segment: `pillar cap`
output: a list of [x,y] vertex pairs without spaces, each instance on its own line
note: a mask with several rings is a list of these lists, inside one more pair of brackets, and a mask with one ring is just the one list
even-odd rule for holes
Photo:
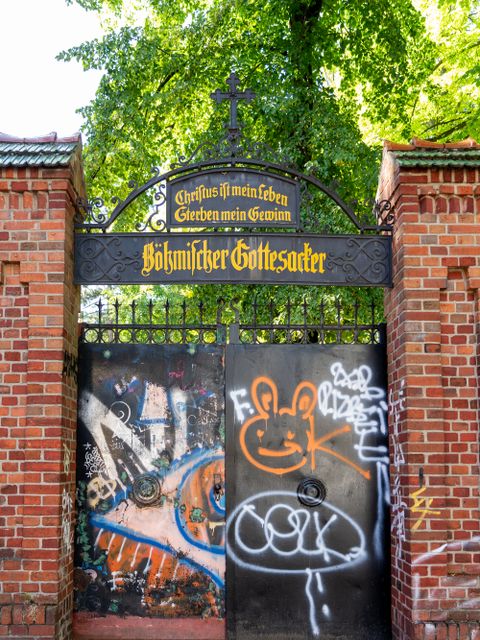
[[23,138],[13,136],[0,132],[0,167],[57,167],[68,166],[77,148],[81,146],[81,137],[79,133],[66,137],[58,137],[57,133],[53,132],[39,137]]
[[468,138],[462,141],[446,143],[439,143],[414,137],[410,144],[406,144],[396,143],[388,140],[384,141],[384,153],[391,152],[400,167],[428,167],[437,166],[462,167],[467,166],[476,167],[480,167],[480,145],[472,138]]

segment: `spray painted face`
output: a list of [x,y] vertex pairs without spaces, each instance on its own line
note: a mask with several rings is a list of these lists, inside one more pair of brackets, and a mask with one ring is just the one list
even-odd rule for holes
[[259,377],[252,383],[251,396],[255,411],[242,425],[239,436],[241,449],[245,456],[253,465],[262,470],[273,474],[280,475],[302,468],[308,462],[308,453],[312,448],[314,436],[314,419],[313,414],[317,400],[316,389],[312,383],[304,381],[297,386],[290,406],[278,407],[278,386],[268,377]]

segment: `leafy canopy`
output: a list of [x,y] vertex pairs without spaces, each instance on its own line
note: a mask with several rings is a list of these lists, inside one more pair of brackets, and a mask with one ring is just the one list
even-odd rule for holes
[[[76,0],[83,8],[103,14],[106,36],[61,53],[61,60],[79,59],[85,68],[105,71],[94,101],[81,109],[86,137],[85,165],[90,194],[125,197],[130,176],[144,182],[152,165],[166,167],[180,155],[187,155],[206,137],[221,138],[228,108],[216,106],[209,96],[235,69],[245,87],[253,88],[258,97],[248,106],[239,107],[245,133],[252,140],[265,142],[326,184],[336,183],[338,192],[347,200],[366,201],[375,194],[382,136],[405,141],[415,135],[440,140],[479,135],[480,72],[477,52],[480,42],[478,3],[465,0],[356,0],[177,0]],[[381,295],[379,291],[341,291],[341,296],[366,299]],[[244,299],[251,294],[247,286],[223,292]],[[202,287],[202,298],[218,298],[219,287]],[[182,296],[198,295],[190,286],[168,290]],[[294,296],[318,296],[318,290],[289,291]],[[342,229],[342,220],[334,220],[334,230]],[[150,293],[157,297],[165,293],[157,287]]]

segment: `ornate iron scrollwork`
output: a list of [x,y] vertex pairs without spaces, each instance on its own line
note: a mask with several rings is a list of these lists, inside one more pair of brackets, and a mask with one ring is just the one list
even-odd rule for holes
[[156,189],[153,197],[155,202],[155,204],[152,211],[144,222],[137,223],[136,230],[140,232],[150,231],[161,232],[166,230],[166,224],[164,216],[164,212],[162,209],[166,202],[166,182],[162,181],[156,185]]
[[79,245],[76,266],[79,276],[88,278],[90,282],[101,281],[107,274],[110,281],[121,281],[121,273],[126,269],[127,265],[131,265],[135,268],[140,268],[140,252],[136,252],[132,255],[123,253],[120,240],[114,236],[102,235],[91,235]]
[[84,218],[82,217],[79,225],[86,228],[90,225],[102,225],[107,221],[108,217],[107,213],[103,210],[105,205],[103,199],[99,197],[96,197],[89,200],[88,199],[80,198],[76,201],[80,212],[84,211]]
[[389,225],[393,225],[395,221],[395,217],[393,209],[393,205],[389,199],[384,199],[380,201],[375,201],[373,209],[374,216],[377,221],[379,225],[384,226]]
[[335,272],[344,272],[346,283],[357,284],[376,285],[389,279],[390,261],[389,250],[389,246],[373,236],[370,241],[365,241],[365,237],[362,238],[363,242],[357,241],[354,237],[350,237],[346,242],[347,250],[341,255],[336,255],[329,251],[325,264],[327,268]]
[[[174,167],[162,173],[159,167],[152,168],[151,177],[142,184],[135,180],[129,180],[130,193],[124,198],[112,197],[113,211],[108,212],[103,199],[81,200],[78,204],[85,217],[75,219],[75,230],[89,234],[76,236],[75,282],[84,284],[157,282],[163,284],[197,281],[228,282],[276,282],[280,284],[348,284],[364,286],[391,285],[391,238],[386,238],[394,218],[391,203],[385,199],[373,206],[374,221],[366,204],[350,205],[313,175],[302,174],[285,158],[279,159],[274,150],[262,143],[251,142],[244,138],[237,117],[237,100],[254,98],[252,90],[238,90],[239,79],[232,73],[227,82],[230,91],[217,91],[211,96],[218,102],[230,100],[230,121],[221,140],[214,144],[202,142],[188,158],[180,157]],[[135,220],[133,233],[124,223],[117,226],[123,233],[109,233],[121,215],[134,203]],[[353,235],[336,235],[339,209],[347,217],[348,229],[358,231]],[[206,264],[212,255],[221,258],[214,268]],[[248,253],[248,268],[237,262]],[[264,254],[270,256],[274,268],[265,262]],[[265,233],[265,228],[276,229],[271,234]],[[287,229],[295,229],[295,233],[281,233]],[[177,228],[182,229],[184,234],[173,233]]]

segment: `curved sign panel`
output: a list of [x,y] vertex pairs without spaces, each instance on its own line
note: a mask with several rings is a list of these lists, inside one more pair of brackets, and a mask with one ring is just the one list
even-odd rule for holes
[[297,228],[299,224],[299,185],[296,181],[280,176],[243,168],[221,168],[188,175],[173,180],[167,183],[167,225],[171,227],[182,227],[186,228],[199,227],[292,227]]

